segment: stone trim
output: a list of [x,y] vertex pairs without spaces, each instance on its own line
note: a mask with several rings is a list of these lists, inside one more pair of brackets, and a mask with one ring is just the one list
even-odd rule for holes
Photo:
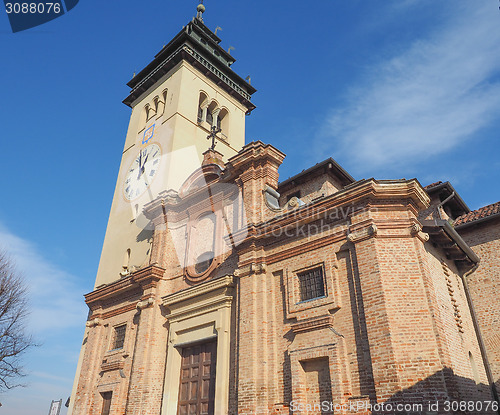
[[411,235],[416,237],[423,242],[427,242],[430,238],[429,234],[422,231],[422,226],[418,223],[414,222],[410,227],[410,233]]
[[119,296],[126,292],[138,287],[132,280],[132,274],[126,277],[106,285],[104,287],[98,288],[90,293],[84,295],[85,301],[89,306],[94,303],[107,299]]
[[149,289],[151,285],[156,286],[157,281],[161,280],[165,272],[165,269],[160,267],[155,264],[152,264],[133,273],[132,275],[133,281],[142,285],[147,285]]
[[301,321],[291,325],[292,331],[296,334],[302,332],[310,331],[325,328],[329,328],[333,327],[333,318],[330,314],[326,316],[319,316],[321,317]]
[[[296,247],[290,248],[265,257],[266,264],[271,264],[294,257],[303,253],[308,252],[341,242],[346,239],[345,229],[338,232],[318,239],[313,241],[309,241]],[[240,262],[240,267],[244,267],[249,265],[249,264],[254,261],[250,260]]]
[[98,288],[92,292],[85,295],[85,302],[90,306],[95,303],[123,295],[124,292],[130,291],[141,286],[144,288],[148,288],[155,287],[157,282],[162,279],[165,269],[160,267],[155,264],[153,264],[141,269],[126,277],[106,285],[102,288]]
[[137,307],[135,302],[124,306],[101,314],[98,312],[93,313],[92,316],[98,316],[102,318],[103,319],[107,319],[133,310]]
[[123,360],[121,361],[103,362],[101,365],[101,371],[104,372],[110,371],[123,369],[124,367],[124,362]]
[[229,398],[229,390],[231,322],[231,308],[233,300],[233,288],[234,284],[232,275],[216,279],[208,281],[162,298],[164,306],[168,308],[170,312],[166,317],[170,324],[162,408],[161,415],[176,415],[179,390],[179,377],[181,362],[182,348],[192,344],[201,342],[216,338],[217,348],[214,414],[224,414],[228,412]]
[[193,287],[179,291],[179,292],[162,297],[163,305],[166,307],[171,308],[172,305],[191,299],[198,297],[211,292],[218,289],[232,287],[233,285],[233,277],[229,275],[223,277],[211,280]]
[[377,225],[373,223],[361,229],[351,232],[347,234],[347,239],[349,242],[356,243],[366,240],[372,237],[376,237],[378,232]]

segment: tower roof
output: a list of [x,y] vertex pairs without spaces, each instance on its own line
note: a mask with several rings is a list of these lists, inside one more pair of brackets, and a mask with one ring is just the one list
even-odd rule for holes
[[131,92],[123,102],[127,105],[132,107],[135,100],[179,62],[183,59],[189,62],[202,73],[221,87],[243,104],[249,112],[256,107],[250,100],[256,89],[234,72],[230,67],[236,60],[220,46],[221,39],[207,27],[199,16],[194,18],[165,46],[155,56],[152,62],[150,63],[126,84],[131,88]]

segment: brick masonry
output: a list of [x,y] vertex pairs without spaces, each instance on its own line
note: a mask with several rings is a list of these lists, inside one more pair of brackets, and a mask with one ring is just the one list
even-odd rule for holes
[[493,377],[499,391],[500,391],[500,311],[498,306],[500,299],[500,219],[498,215],[490,217],[486,220],[469,222],[466,226],[462,225],[457,227],[458,232],[467,243],[481,259],[478,269],[468,277],[468,284],[484,342]]
[[[169,310],[161,300],[175,293],[188,293],[228,274],[235,277],[229,324],[230,345],[225,356],[230,367],[227,382],[227,414],[247,414],[320,413],[309,409],[324,400],[338,406],[334,413],[372,414],[371,410],[352,407],[359,404],[426,404],[430,402],[492,400],[462,276],[473,267],[454,262],[434,236],[423,232],[419,220],[432,213],[432,200],[416,180],[377,181],[373,179],[342,185],[329,174],[315,175],[310,186],[304,178],[300,189],[308,203],[276,209],[266,203],[264,191],[267,185],[278,191],[278,168],[285,156],[272,146],[257,142],[248,144],[222,168],[203,166],[197,174],[206,174],[212,204],[197,196],[200,191],[193,178],[180,196],[164,195],[145,209],[155,228],[150,265],[85,296],[90,309],[82,352],[82,364],[71,414],[99,415],[102,407],[102,392],[113,392],[111,414],[165,414],[169,400],[177,399],[178,390],[165,391],[166,380],[180,377],[178,373],[164,372],[169,360],[175,357],[167,354],[168,343],[174,341],[169,329]],[[460,233],[483,261],[468,281],[496,380],[499,374],[498,308],[495,301],[498,273],[499,228],[489,224]],[[226,213],[215,214],[214,233],[221,236],[214,249],[215,259],[206,271],[193,275],[182,261],[166,217],[184,224],[186,235],[196,223],[185,218],[211,213],[216,205]],[[301,303],[297,272],[310,267],[323,267],[325,296]],[[119,350],[110,350],[115,326],[127,323],[125,346]],[[241,204],[233,192],[223,184],[235,185],[243,197]],[[186,307],[196,311],[196,300],[186,300]],[[237,225],[227,234],[227,217]],[[237,219],[244,212],[246,220]]]

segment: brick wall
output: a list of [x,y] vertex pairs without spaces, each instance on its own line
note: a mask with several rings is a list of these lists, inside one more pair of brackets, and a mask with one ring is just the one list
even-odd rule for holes
[[469,289],[476,313],[491,369],[497,389],[500,390],[500,300],[499,292],[500,288],[500,219],[496,218],[464,227],[458,227],[457,230],[462,237],[481,259],[479,266],[468,278]]

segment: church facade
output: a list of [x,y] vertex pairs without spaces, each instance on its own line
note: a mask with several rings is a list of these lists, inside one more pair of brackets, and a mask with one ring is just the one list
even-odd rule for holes
[[[94,290],[84,297],[90,309],[68,413],[75,415],[102,415],[247,414],[496,413],[493,386],[500,378],[499,315],[493,288],[500,286],[499,244],[500,208],[496,205],[483,211],[471,211],[448,182],[423,187],[417,180],[356,180],[330,158],[280,183],[278,170],[286,154],[269,144],[258,141],[244,144],[245,115],[255,108],[250,99],[255,89],[229,68],[235,59],[219,45],[220,39],[202,23],[203,5],[198,5],[198,15],[128,84],[132,90],[124,102],[133,109]],[[482,402],[483,407],[446,407],[446,402]]]

